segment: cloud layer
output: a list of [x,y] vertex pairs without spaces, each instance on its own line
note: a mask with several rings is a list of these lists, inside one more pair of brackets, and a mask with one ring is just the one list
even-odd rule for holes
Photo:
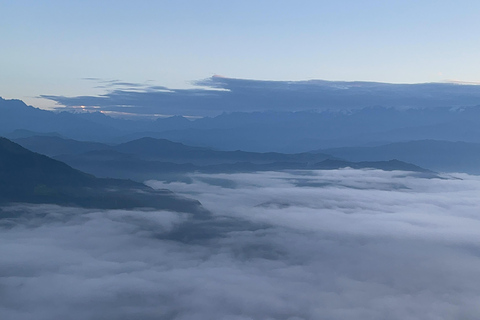
[[213,215],[208,219],[157,211],[104,211],[46,206],[18,205],[2,209],[0,241],[0,286],[0,313],[4,319],[285,319],[475,319],[480,315],[478,300],[480,293],[480,223],[478,215],[480,179],[476,176],[460,175],[446,176],[441,179],[425,179],[411,173],[345,169],[328,171],[271,172],[250,174],[191,175],[186,183],[148,182],[155,187],[165,187],[200,200]]
[[170,89],[165,87],[126,82],[115,80],[108,81],[97,79],[100,88],[106,89],[108,93],[98,96],[83,96],[71,97],[52,95],[42,95],[41,98],[52,100],[62,105],[61,110],[71,108],[75,109],[81,106],[86,109],[147,115],[163,114],[170,115],[214,116],[224,112],[286,111],[319,110],[340,110],[378,106],[387,107],[450,107],[474,106],[480,104],[480,87],[476,85],[462,85],[447,83],[407,84],[396,84],[365,82],[349,82],[313,80],[309,81],[265,81],[227,78],[214,76],[194,83],[200,87],[192,89]]

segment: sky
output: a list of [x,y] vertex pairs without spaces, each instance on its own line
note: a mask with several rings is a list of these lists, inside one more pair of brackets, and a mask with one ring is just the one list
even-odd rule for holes
[[27,320],[74,319],[174,319],[178,320],[229,319],[266,319],[399,320],[478,319],[480,314],[478,299],[480,292],[480,244],[478,208],[480,177],[463,174],[444,175],[433,179],[421,178],[413,172],[341,169],[337,170],[218,174],[193,174],[189,183],[150,181],[149,185],[158,188],[168,188],[187,196],[199,199],[211,215],[198,219],[187,214],[148,210],[105,210],[19,204],[2,208],[0,223],[0,255],[9,259],[0,259],[0,313],[3,319]]
[[101,94],[109,90],[86,78],[97,78],[101,81],[114,80],[173,88],[192,88],[192,82],[218,75],[234,78],[261,80],[355,80],[403,83],[436,82],[450,80],[473,82],[480,80],[480,66],[478,62],[480,23],[478,19],[480,5],[479,1],[395,1],[366,0],[336,1],[198,1],[190,0],[168,1],[90,1],[65,1],[1,0],[0,5],[0,97],[17,98],[42,108],[52,108],[56,102],[38,97],[42,95],[76,96]]

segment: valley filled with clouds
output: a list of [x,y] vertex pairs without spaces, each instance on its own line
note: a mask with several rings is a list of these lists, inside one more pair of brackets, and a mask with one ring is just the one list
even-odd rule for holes
[[338,170],[299,171],[223,174],[189,174],[180,182],[147,181],[148,186],[161,189],[167,188],[181,195],[198,199],[210,213],[202,215],[153,210],[106,210],[73,208],[50,205],[13,204],[2,208],[0,223],[0,273],[0,312],[3,319],[295,319],[472,319],[480,315],[478,300],[480,293],[480,221],[478,217],[480,177],[464,174],[442,174],[434,176],[402,171],[356,170],[347,168]]

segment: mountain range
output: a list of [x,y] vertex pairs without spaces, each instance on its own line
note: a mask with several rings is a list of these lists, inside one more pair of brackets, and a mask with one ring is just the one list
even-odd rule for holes
[[9,138],[16,138],[34,135],[55,135],[70,139],[101,142],[109,144],[118,144],[145,137],[165,139],[190,145],[228,151],[240,150],[258,152],[300,153],[321,149],[345,147],[376,146],[415,140],[423,140],[462,141],[472,143],[480,143],[480,108],[476,105],[472,105],[472,97],[464,107],[455,104],[451,107],[434,107],[430,104],[422,108],[372,106],[361,108],[342,109],[334,110],[239,112],[224,113],[217,116],[191,120],[178,116],[148,120],[129,120],[113,118],[99,112],[84,113],[57,112],[42,110],[28,106],[18,100],[8,100],[0,99],[0,134]]
[[179,197],[169,190],[154,190],[143,184],[129,180],[113,179],[101,179],[73,168],[62,162],[28,150],[5,138],[0,138],[0,204],[16,202],[37,203],[44,203],[93,208],[116,209],[127,209],[144,207],[184,212],[200,213],[205,211],[198,201]]
[[306,169],[333,169],[345,167],[362,168],[375,168],[389,170],[405,170],[423,172],[428,170],[399,161],[393,162],[385,161],[349,162],[328,154],[317,152],[292,154],[274,153],[276,152],[261,153],[238,151],[222,151],[199,147],[195,147],[173,142],[163,139],[143,138],[116,145],[109,145],[96,142],[85,142],[62,138],[55,136],[35,136],[26,138],[21,138],[14,140],[25,147],[37,152],[51,156],[68,164],[77,169],[102,177],[110,177],[132,179],[139,181],[143,181],[151,179],[172,179],[190,172],[222,173]]
[[[354,162],[399,160],[437,171],[457,171],[479,174],[480,107],[474,105],[477,87],[456,85],[406,86],[384,86],[365,83],[342,83],[349,89],[341,89],[341,83],[329,83],[305,84],[309,89],[330,86],[328,90],[337,90],[356,95],[381,95],[396,89],[405,91],[397,94],[407,96],[409,92],[420,98],[423,87],[425,97],[415,100],[414,107],[404,105],[370,106],[343,108],[324,110],[233,112],[192,120],[179,116],[131,120],[114,118],[100,112],[86,112],[80,113],[49,111],[28,106],[21,101],[0,99],[0,134],[14,140],[28,149],[56,158],[76,168],[101,177],[112,177],[134,179],[140,181],[150,178],[161,178],[172,173],[200,171],[209,172],[230,172],[300,168],[310,168],[327,159]],[[440,94],[441,88],[454,93],[459,101],[448,104],[440,103],[435,107],[427,97],[433,93]],[[418,104],[422,99],[430,101],[422,108]],[[246,86],[246,84],[228,81],[230,85]],[[275,90],[273,84],[266,83],[270,90]],[[378,99],[388,105],[389,99]]]
[[[109,168],[119,165],[110,178],[99,178],[74,168],[63,162],[29,150],[5,138],[0,138],[0,204],[17,203],[54,204],[66,206],[76,206],[90,208],[115,209],[148,208],[203,214],[207,213],[198,201],[179,197],[169,190],[154,190],[144,184],[124,179],[118,179],[118,176],[132,176],[137,179],[143,173],[149,178],[170,173],[182,174],[195,171],[214,172],[284,170],[287,169],[336,169],[345,167],[360,168],[375,168],[385,170],[404,170],[430,174],[431,172],[417,166],[396,160],[369,162],[350,162],[333,159],[324,159],[326,155],[315,153],[292,155],[271,153],[263,154],[240,152],[222,152],[195,147],[190,147],[183,144],[149,138],[134,141],[116,146],[67,140],[56,137],[41,136],[20,139],[36,146],[37,150],[44,146],[48,146],[50,151],[76,151],[69,156],[77,160],[79,165],[89,167],[90,171],[97,170],[105,176],[110,174]],[[171,160],[185,161],[185,156],[191,156],[194,160],[197,153],[201,162],[208,161],[215,164],[201,166],[190,164],[168,163],[152,160],[144,160],[141,156],[157,159],[167,156]],[[123,155],[123,159],[85,162],[86,155],[92,157],[101,153]],[[253,161],[229,163],[236,158]],[[282,159],[290,162],[268,162]],[[133,153],[121,153],[114,148]],[[301,162],[309,159],[312,162]]]

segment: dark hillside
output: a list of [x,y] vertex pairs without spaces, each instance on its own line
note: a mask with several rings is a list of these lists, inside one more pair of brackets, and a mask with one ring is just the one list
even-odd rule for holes
[[37,153],[32,152],[5,138],[0,138],[0,203],[20,202],[35,203],[45,203],[100,208],[124,208],[148,207],[178,211],[196,212],[202,211],[200,202],[188,199],[180,198],[168,190],[156,191],[142,184],[128,180],[110,179],[100,179],[72,168],[66,164]]

